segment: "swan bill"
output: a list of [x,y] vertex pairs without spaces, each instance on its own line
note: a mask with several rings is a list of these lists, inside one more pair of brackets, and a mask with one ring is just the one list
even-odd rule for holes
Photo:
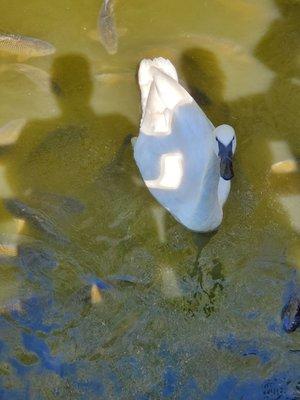
[[232,160],[230,158],[226,157],[225,158],[221,158],[220,165],[220,176],[225,180],[231,180],[234,176]]
[[223,144],[217,137],[216,139],[218,146],[219,150],[218,155],[220,159],[220,176],[225,180],[231,180],[234,176],[232,160],[233,158],[233,138],[228,145]]

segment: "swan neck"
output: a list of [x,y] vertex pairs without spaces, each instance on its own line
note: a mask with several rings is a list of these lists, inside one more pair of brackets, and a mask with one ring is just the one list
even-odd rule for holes
[[207,166],[205,172],[203,176],[202,184],[200,190],[199,200],[197,208],[195,212],[196,217],[199,222],[201,231],[209,231],[214,230],[220,225],[222,220],[223,214],[222,208],[220,204],[219,199],[218,189],[220,177],[218,171],[218,159],[214,154]]

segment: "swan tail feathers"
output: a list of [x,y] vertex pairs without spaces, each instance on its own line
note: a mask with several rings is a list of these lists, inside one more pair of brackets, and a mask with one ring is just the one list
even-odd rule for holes
[[151,85],[154,79],[154,74],[156,73],[157,69],[165,74],[169,76],[177,82],[178,82],[178,78],[176,70],[172,63],[167,59],[161,58],[163,57],[159,57],[152,60],[150,59],[143,59],[140,64],[138,75],[138,79],[141,92],[141,98],[143,113],[144,115],[144,112],[150,91]]
[[155,81],[153,81],[150,87],[149,93],[141,122],[141,129],[144,133],[152,135],[159,134],[168,133],[170,128],[170,119],[169,110],[167,110],[158,93]]

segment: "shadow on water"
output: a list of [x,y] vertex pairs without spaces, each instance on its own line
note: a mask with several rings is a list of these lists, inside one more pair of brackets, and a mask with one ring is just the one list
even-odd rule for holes
[[229,109],[223,98],[223,94],[225,89],[225,77],[219,65],[215,55],[210,50],[199,48],[192,48],[187,50],[182,54],[181,61],[181,68],[185,82],[187,83],[187,89],[199,105],[205,112],[209,119],[213,121],[215,125],[219,125],[228,121]]
[[[209,118],[216,125],[228,122],[229,114],[229,108],[223,98],[225,77],[219,65],[215,55],[209,50],[195,47],[185,51],[182,55],[180,65],[187,88],[190,93]],[[194,242],[197,249],[197,253],[195,261],[189,272],[189,277],[198,282],[196,287],[186,305],[185,308],[189,315],[193,315],[199,311],[199,307],[203,309],[205,315],[208,317],[215,311],[215,304],[218,298],[218,291],[223,291],[223,282],[225,278],[223,274],[221,264],[218,259],[214,259],[209,266],[201,264],[201,253],[218,231],[215,232],[194,234]],[[219,268],[218,277],[215,272]]]
[[[192,48],[185,51],[181,59],[181,66],[187,87],[214,124],[227,123],[235,127],[238,138],[238,151],[235,157],[236,171],[236,178],[233,184],[245,188],[251,188],[255,197],[254,201],[249,198],[242,200],[237,193],[232,193],[240,209],[232,211],[226,208],[225,221],[230,220],[240,224],[245,223],[245,215],[251,210],[252,218],[251,223],[267,227],[274,219],[278,221],[282,212],[281,206],[274,206],[274,199],[277,194],[289,195],[299,192],[299,174],[292,174],[274,177],[270,176],[270,168],[273,162],[270,147],[270,143],[274,141],[282,141],[287,144],[293,156],[297,159],[300,151],[298,134],[296,127],[300,124],[298,108],[300,97],[299,83],[300,69],[298,61],[299,39],[299,25],[300,7],[299,2],[278,0],[275,2],[280,12],[280,16],[273,22],[254,50],[254,54],[258,60],[272,70],[275,74],[269,88],[264,92],[240,98],[236,101],[225,101],[223,96],[224,88],[224,77],[217,60],[213,53],[205,49],[199,48]],[[282,232],[292,232],[286,227],[290,224],[284,219],[285,228]]]
[[[257,194],[262,190],[264,194],[270,190],[268,173],[272,162],[269,144],[270,140],[283,140],[287,142],[295,157],[299,158],[299,140],[295,127],[299,126],[299,114],[297,110],[300,94],[299,85],[300,69],[298,60],[299,42],[299,23],[300,7],[298,2],[293,1],[277,0],[276,4],[280,12],[280,17],[273,22],[254,50],[254,56],[274,72],[275,76],[268,90],[262,93],[241,98],[233,102],[225,102],[223,96],[225,79],[214,54],[208,50],[200,48],[192,48],[184,52],[181,59],[181,66],[185,80],[190,91],[198,103],[215,124],[226,123],[233,125],[237,131],[239,147],[236,157],[240,167],[250,184],[254,183]],[[258,148],[261,153],[261,157],[256,156]]]
[[299,157],[299,141],[296,127],[300,124],[298,106],[300,98],[299,82],[300,70],[298,59],[299,43],[299,28],[300,6],[299,2],[277,0],[276,4],[280,11],[280,17],[272,23],[270,28],[254,50],[255,56],[264,64],[274,72],[275,76],[268,90],[264,93],[246,97],[230,104],[231,114],[234,118],[236,127],[239,133],[248,138],[246,150],[252,155],[260,147],[263,157],[244,157],[242,161],[244,168],[250,179],[256,179],[257,190],[265,191],[270,189],[266,180],[272,160],[269,146],[271,141],[281,140],[287,143],[295,157]]
[[96,177],[101,165],[105,165],[111,158],[114,150],[118,148],[126,134],[133,132],[134,128],[127,118],[118,114],[97,115],[91,108],[90,103],[93,88],[91,79],[89,62],[82,56],[76,54],[57,57],[53,63],[51,76],[53,93],[59,106],[60,114],[54,119],[32,121],[25,126],[17,143],[12,152],[9,162],[9,179],[15,193],[21,194],[27,189],[36,189],[80,196]]
[[[49,301],[43,309],[39,300],[28,300],[21,315],[15,310],[17,325],[8,319],[0,319],[3,341],[0,346],[2,360],[1,373],[4,383],[0,389],[0,397],[15,398],[39,398],[42,387],[45,398],[82,398],[129,398],[142,399],[163,398],[224,400],[234,398],[257,399],[295,398],[294,378],[295,372],[293,355],[279,357],[275,366],[263,366],[263,379],[259,376],[261,364],[246,364],[244,348],[235,350],[235,340],[224,344],[213,355],[207,353],[213,347],[209,338],[217,329],[226,330],[226,317],[232,317],[232,312],[219,318],[220,324],[209,332],[196,318],[186,319],[183,327],[181,316],[168,308],[167,312],[158,300],[157,292],[138,295],[133,290],[128,297],[122,297],[115,307],[112,300],[99,309],[94,308],[78,325],[70,326],[67,333],[46,336],[60,318],[49,318],[49,309],[58,308]],[[134,267],[152,268],[157,259],[143,260],[141,253],[131,253],[131,247],[127,244],[118,252],[105,235],[112,233],[125,235],[129,224],[126,218],[128,211],[133,222],[135,214],[131,209],[127,210],[133,196],[129,180],[123,178],[123,165],[114,160],[113,151],[130,169],[127,145],[117,154],[126,134],[136,131],[127,119],[117,114],[98,116],[90,109],[89,102],[92,89],[87,61],[79,55],[57,57],[53,66],[54,91],[62,114],[51,120],[33,121],[26,126],[12,153],[10,181],[17,194],[22,195],[27,188],[77,195],[91,205],[90,222],[82,221],[84,234],[78,236],[87,248],[93,236],[99,236],[95,244],[103,253],[101,266],[107,273],[112,265],[111,257],[129,264],[128,258],[134,258]],[[242,173],[237,174],[238,185],[245,178],[255,186],[255,196],[267,197],[265,183],[270,160],[258,160],[244,155],[256,155],[258,147],[267,149],[267,139],[283,138],[294,148],[296,144],[295,124],[299,121],[294,109],[299,95],[294,78],[298,78],[293,48],[287,57],[291,57],[285,66],[279,54],[284,46],[285,36],[293,38],[299,13],[299,4],[282,0],[277,2],[282,14],[262,39],[256,49],[256,56],[277,73],[268,91],[229,103],[223,99],[224,77],[213,54],[206,50],[194,48],[183,53],[181,62],[185,80],[196,99],[214,123],[230,123],[235,126],[240,142],[238,160]],[[190,263],[189,279],[198,284],[187,307],[190,314],[195,315],[200,308],[207,317],[216,311],[216,301],[226,284],[226,273],[217,253],[209,261],[200,259],[201,252],[210,239],[214,240],[213,234],[193,235],[194,245],[198,250],[195,262]],[[263,238],[269,233],[263,229],[277,215],[266,200],[263,214],[249,223],[253,224],[251,234],[262,231]],[[169,252],[179,257],[187,246],[185,240],[191,234],[184,231],[182,247],[176,242]],[[241,208],[234,212],[228,207],[226,219],[233,216],[239,225],[243,224],[245,210]],[[253,244],[246,233],[239,243],[241,253],[246,248],[251,253]],[[150,230],[144,225],[137,244],[150,245],[145,238]],[[227,366],[233,352],[235,368],[222,368],[222,351]],[[92,355],[100,350],[100,362],[87,361],[84,355]],[[145,322],[140,324],[135,311],[148,312]],[[170,356],[159,351],[163,339],[170,350]],[[261,339],[259,345],[268,350],[270,339],[268,335],[266,340]],[[223,373],[217,383],[214,375],[221,367]],[[211,382],[215,383],[215,389],[205,393]],[[72,276],[66,273],[63,277],[68,284]],[[246,373],[246,379],[241,378],[239,367]],[[114,350],[104,348],[106,339]],[[186,255],[180,260],[187,270],[186,261]],[[170,232],[180,233],[180,228],[174,230],[174,223]],[[142,224],[146,213],[142,214],[138,223]],[[285,233],[278,232],[276,238],[284,237]],[[125,219],[116,218],[125,211]],[[27,313],[36,315],[32,322]],[[261,306],[273,300],[270,296]],[[249,332],[249,344],[250,348],[252,332]],[[243,202],[237,193],[236,201]],[[103,227],[112,223],[108,231]],[[254,284],[249,276],[249,287]],[[123,332],[120,338],[117,331]]]
[[[125,136],[137,130],[127,118],[117,113],[107,114],[96,114],[90,106],[93,88],[90,66],[88,60],[80,54],[71,54],[58,57],[54,59],[51,72],[52,93],[57,101],[59,113],[55,118],[31,121],[24,128],[16,144],[11,147],[7,162],[8,180],[15,196],[31,206],[32,199],[30,193],[47,193],[70,196],[80,200],[86,209],[83,215],[74,215],[66,220],[60,219],[56,222],[62,230],[66,230],[73,245],[72,250],[79,262],[95,264],[99,262],[95,253],[89,253],[88,249],[92,246],[93,240],[107,230],[110,222],[111,211],[122,213],[122,205],[119,209],[108,206],[113,204],[124,187],[130,188],[129,182],[124,183],[123,177],[119,179],[118,171],[113,161],[123,157],[120,151]],[[94,249],[100,246],[96,241]],[[114,189],[119,189],[118,193],[114,194]],[[28,227],[21,233],[28,232]],[[49,217],[54,218],[50,211]],[[29,234],[34,233],[30,229]]]
[[[250,186],[255,198],[243,198],[237,193],[234,200],[241,203],[249,201],[251,212],[249,220],[249,209],[240,207],[233,211],[228,208],[225,223],[227,218],[240,227],[245,226],[243,242],[239,242],[239,252],[253,254],[253,241],[261,238],[257,243],[265,258],[269,251],[271,260],[277,253],[277,258],[296,236],[288,220],[282,217],[282,210],[274,201],[276,194],[290,195],[288,185],[282,184],[278,193],[274,187],[270,174],[272,159],[269,145],[270,141],[281,140],[287,143],[293,155],[299,158],[299,137],[296,127],[300,124],[297,108],[300,100],[299,81],[300,72],[298,59],[300,4],[295,1],[276,0],[276,4],[280,12],[279,18],[274,21],[255,49],[254,55],[276,74],[267,90],[258,94],[244,97],[232,102],[225,102],[223,96],[224,78],[214,55],[206,49],[193,48],[184,52],[181,59],[181,66],[188,89],[199,104],[215,124],[226,123],[233,125],[237,132],[239,146],[237,156],[239,168],[237,172],[237,186],[246,188]],[[221,384],[207,398],[212,400],[236,398],[240,395],[247,399],[252,399],[255,395],[260,399],[274,399],[280,391],[282,398],[299,398],[299,376],[290,386],[291,379],[287,378],[287,384],[278,384],[281,378],[277,378],[276,374],[284,369],[285,365],[294,365],[295,359],[290,355],[286,355],[286,362],[278,363],[274,368],[275,374],[264,381],[258,382],[254,372],[248,382],[241,381],[239,377],[228,377],[236,383],[227,391]],[[213,311],[213,301],[216,291],[222,291],[226,283],[227,272],[223,271],[221,262],[211,254],[211,262],[207,261],[202,266],[197,257],[193,274],[199,282],[200,290],[195,291],[188,310],[193,314],[198,308],[204,293],[212,302],[205,305],[204,311],[207,316]],[[284,278],[287,274],[288,264],[278,264],[272,268],[272,277],[267,277],[269,283],[279,272],[283,277],[281,290],[270,295],[264,287],[262,292],[266,303],[277,303],[285,283]],[[292,193],[300,193],[296,174],[284,177],[285,181],[290,180],[293,187]],[[257,288],[251,277],[244,276],[249,287]],[[213,280],[207,290],[204,282],[211,273]],[[260,272],[261,278],[268,274],[262,267]],[[247,233],[247,224],[251,224],[251,231]],[[264,317],[270,324],[270,314]],[[291,340],[291,346],[297,346],[296,341]],[[292,369],[286,376],[293,376]],[[276,314],[280,315],[280,304]],[[279,220],[281,224],[274,229]],[[237,252],[231,246],[230,251]],[[257,238],[252,237],[257,231]],[[276,349],[270,352],[271,357]],[[234,231],[234,224],[230,231]],[[264,306],[260,312],[264,313]],[[277,318],[275,313],[273,319]]]

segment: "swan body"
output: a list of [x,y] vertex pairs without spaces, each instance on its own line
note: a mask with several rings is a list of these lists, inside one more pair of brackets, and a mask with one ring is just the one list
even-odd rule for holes
[[133,142],[135,160],[145,183],[152,194],[178,221],[191,230],[205,232],[216,229],[221,223],[223,216],[222,209],[230,190],[230,180],[233,175],[231,163],[236,144],[234,129],[227,125],[222,125],[215,128],[211,122],[189,94],[178,82],[177,72],[169,60],[162,58],[157,58],[153,60],[141,60],[138,77],[141,93],[142,115],[139,135]]

